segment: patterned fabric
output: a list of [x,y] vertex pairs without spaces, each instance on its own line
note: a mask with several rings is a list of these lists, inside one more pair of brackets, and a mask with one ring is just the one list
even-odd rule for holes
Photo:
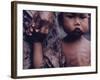
[[31,65],[31,55],[30,57],[31,50],[29,44],[25,41],[23,41],[23,54],[24,52],[23,57],[23,68],[25,69],[29,69]]
[[43,52],[44,51],[43,53],[44,57],[44,61],[47,66],[50,67],[64,67],[65,61],[65,57],[62,55],[61,42],[62,41],[58,40],[53,44],[56,45],[52,47],[54,48],[44,48]]

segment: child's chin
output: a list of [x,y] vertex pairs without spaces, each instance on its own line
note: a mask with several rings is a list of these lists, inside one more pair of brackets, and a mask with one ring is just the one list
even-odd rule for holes
[[63,38],[64,42],[74,42],[80,39],[83,34],[83,33],[79,28],[75,28],[76,29],[71,32],[69,33],[68,34],[64,39]]

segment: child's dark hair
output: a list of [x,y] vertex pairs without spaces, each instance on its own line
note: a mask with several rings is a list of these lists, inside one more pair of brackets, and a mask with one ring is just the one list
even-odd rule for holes
[[58,22],[60,26],[63,26],[63,20],[64,22],[63,17],[63,12],[60,12],[58,15]]

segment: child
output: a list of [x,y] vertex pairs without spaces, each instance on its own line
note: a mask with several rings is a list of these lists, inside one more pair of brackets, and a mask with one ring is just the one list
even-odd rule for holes
[[65,66],[86,66],[90,65],[90,44],[89,40],[88,40],[84,37],[85,33],[89,31],[89,14],[85,13],[60,13],[59,16],[58,21],[59,19],[59,22],[65,33],[67,33],[66,37],[63,38],[62,43],[62,50],[63,54],[65,57]]

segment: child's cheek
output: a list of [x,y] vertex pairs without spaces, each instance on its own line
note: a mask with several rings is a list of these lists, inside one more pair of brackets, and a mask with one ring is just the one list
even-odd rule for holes
[[87,22],[85,23],[83,23],[82,26],[84,32],[87,32],[89,30],[89,26]]

